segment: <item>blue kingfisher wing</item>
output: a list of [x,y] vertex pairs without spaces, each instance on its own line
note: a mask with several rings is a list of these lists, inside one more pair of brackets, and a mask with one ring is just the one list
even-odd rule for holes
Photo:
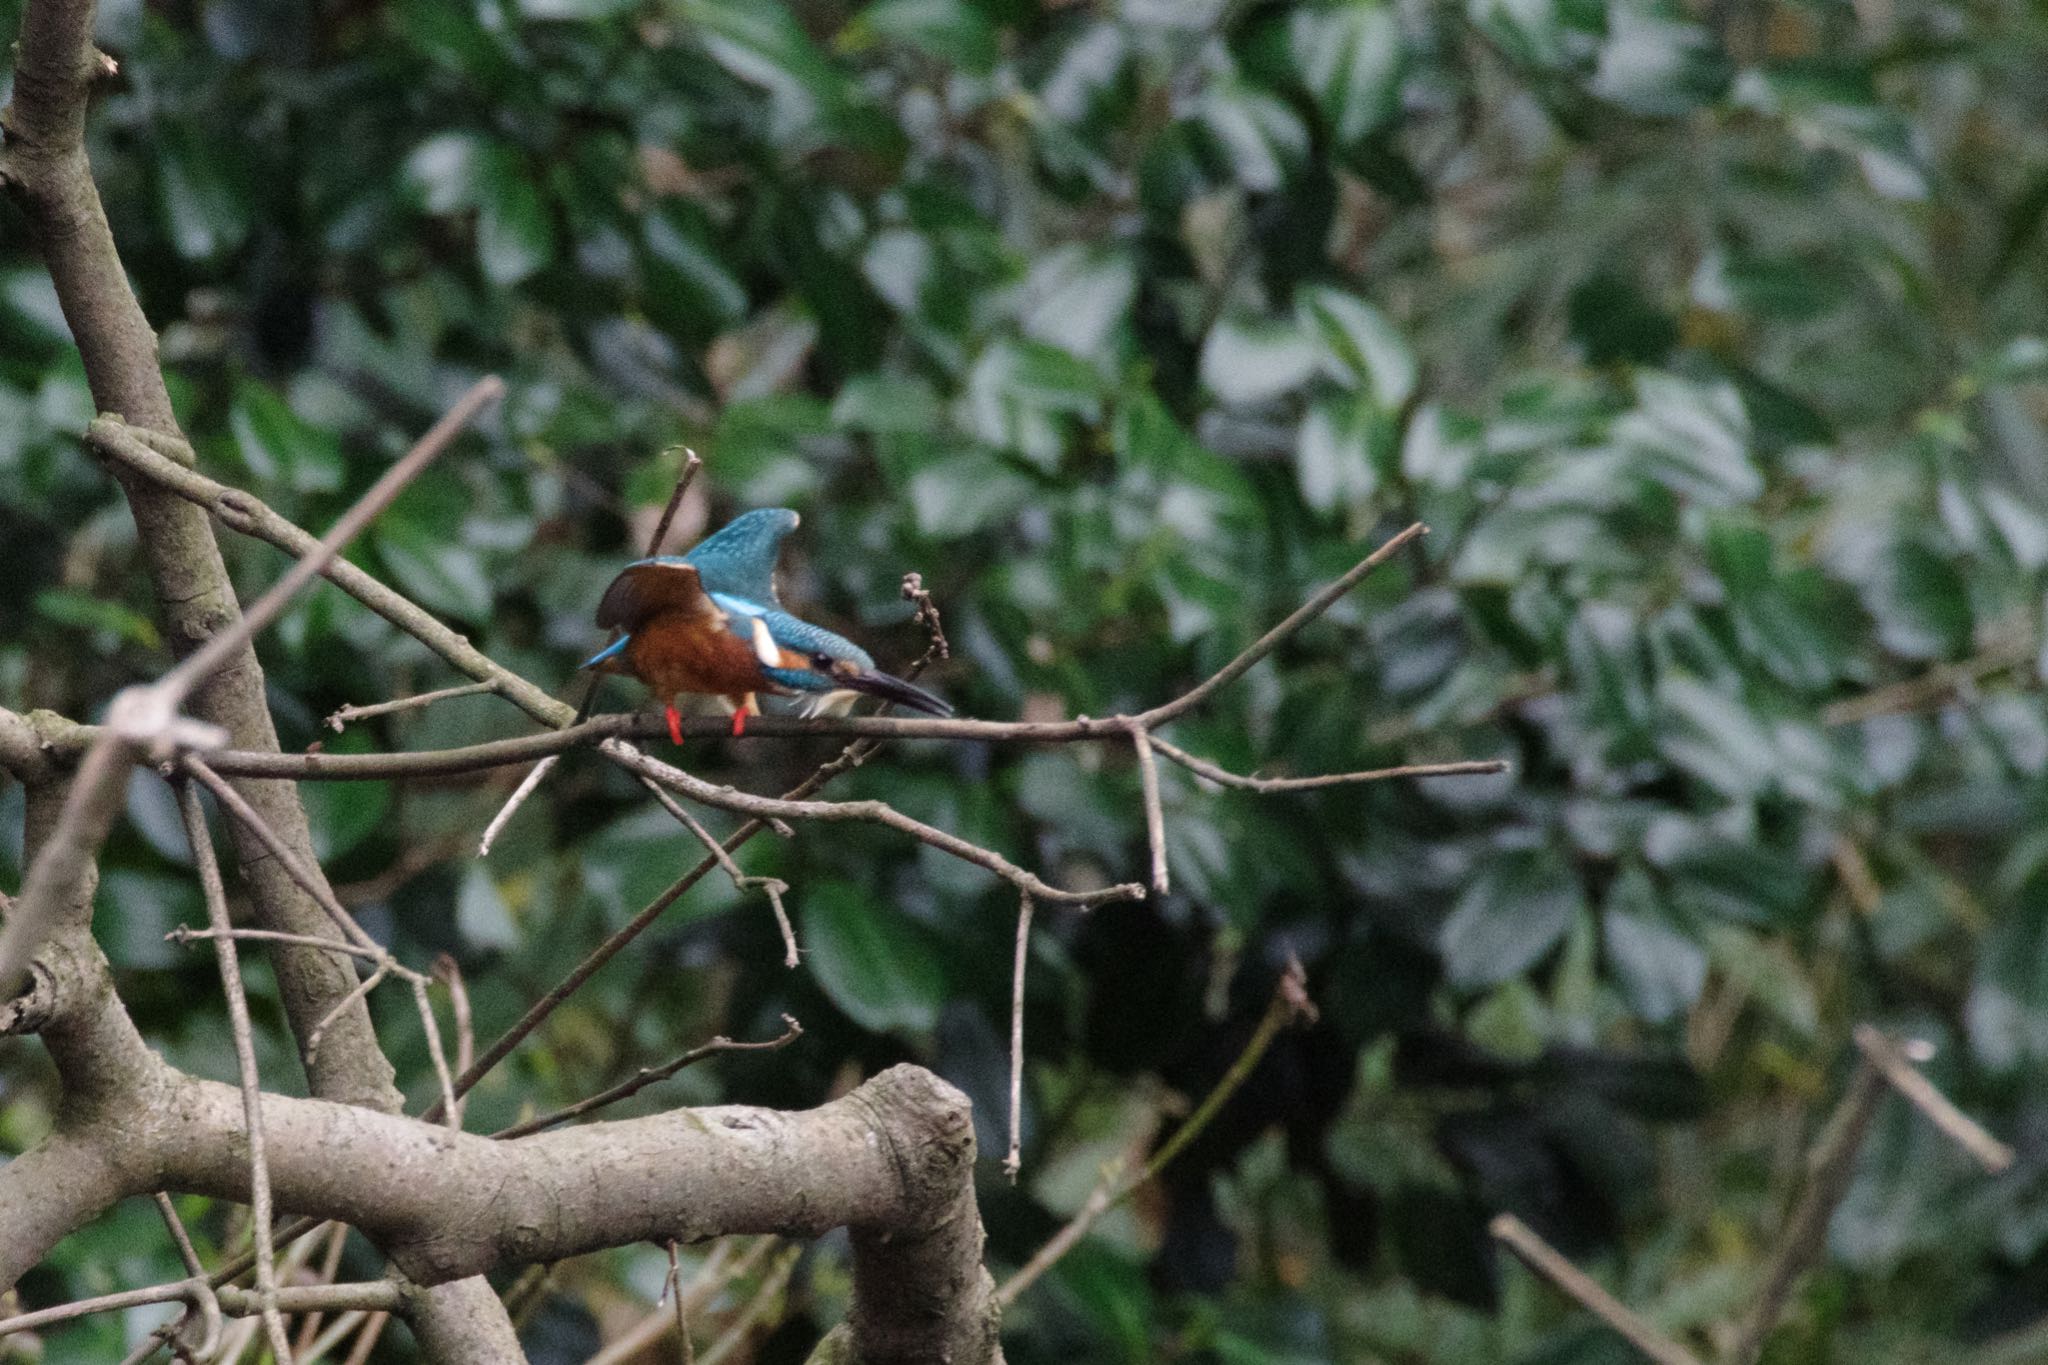
[[784,508],[763,508],[744,513],[696,545],[682,559],[699,571],[704,590],[772,608],[780,605],[773,579],[781,541],[800,523],[798,513]]
[[600,628],[632,631],[656,615],[679,612],[695,616],[723,617],[723,613],[704,590],[697,567],[678,559],[665,558],[637,562],[628,566],[613,580],[599,603],[595,620]]

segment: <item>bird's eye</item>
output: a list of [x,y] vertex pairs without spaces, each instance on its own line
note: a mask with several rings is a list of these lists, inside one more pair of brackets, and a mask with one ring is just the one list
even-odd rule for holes
[[828,673],[832,671],[832,657],[821,652],[811,655],[811,663],[817,671]]

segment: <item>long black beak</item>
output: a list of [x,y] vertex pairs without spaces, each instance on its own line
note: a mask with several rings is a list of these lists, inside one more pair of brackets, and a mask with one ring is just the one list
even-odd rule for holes
[[895,676],[875,671],[870,671],[839,679],[842,685],[851,690],[881,698],[894,704],[940,717],[949,717],[954,713],[951,705],[929,692]]

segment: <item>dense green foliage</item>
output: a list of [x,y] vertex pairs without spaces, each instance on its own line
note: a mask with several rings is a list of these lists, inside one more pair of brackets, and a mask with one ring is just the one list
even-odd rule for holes
[[[94,122],[95,169],[204,467],[318,528],[476,374],[511,382],[503,411],[386,516],[355,555],[530,677],[567,688],[597,594],[670,490],[679,439],[704,452],[712,522],[749,505],[800,508],[788,593],[898,667],[923,648],[896,582],[923,571],[956,652],[931,678],[970,715],[1117,714],[1172,696],[1409,519],[1434,528],[1424,544],[1168,737],[1233,769],[1302,773],[1453,757],[1508,757],[1513,776],[1256,797],[1164,772],[1175,894],[1158,903],[1041,917],[1031,981],[1025,1180],[983,1184],[992,1263],[1013,1268],[1078,1204],[1104,1158],[1149,1139],[1169,1094],[1200,1095],[1236,1054],[1290,951],[1305,961],[1324,1022],[1287,1037],[1204,1140],[1015,1307],[1005,1339],[1011,1361],[1621,1360],[1624,1347],[1487,1248],[1484,1219],[1514,1209],[1673,1331],[1710,1346],[1739,1314],[1860,1019],[1938,1041],[1937,1080],[2008,1135],[2039,1132],[2048,1049],[2048,716],[2039,693],[2048,520],[2044,91],[2048,19],[2026,4],[1474,0],[1468,5],[682,0],[124,0],[104,6],[102,41],[124,63]],[[809,1030],[796,1047],[696,1071],[640,1099],[813,1103],[855,1070],[915,1057],[974,1096],[985,1158],[1001,1153],[1011,898],[994,880],[879,831],[839,826],[750,847],[749,867],[790,881],[806,961],[784,971],[765,905],[707,881],[477,1093],[472,1129],[573,1099],[717,1032],[766,1037],[786,1009]],[[698,855],[628,781],[588,757],[567,762],[485,863],[472,850],[504,783],[314,786],[306,792],[333,876],[408,958],[459,957],[486,1037]],[[124,506],[75,439],[91,408],[47,283],[9,216],[0,287],[0,702],[84,714],[164,663]],[[1885,1111],[1816,1276],[1773,1346],[1775,1361],[1945,1360],[2048,1309],[2048,1201],[2037,1150],[1995,1183],[1896,1103]],[[903,746],[842,784],[1074,879],[1136,876],[1145,842],[1129,753]],[[164,789],[139,777],[104,880],[101,932],[140,1020],[179,1065],[232,1074],[209,959],[161,940],[201,911]],[[416,644],[325,587],[261,642],[287,746],[308,744],[333,707],[454,682]],[[582,1359],[622,1288],[652,1298],[663,1260],[648,1248],[564,1269],[528,1328],[535,1361]],[[75,1238],[29,1288],[39,1301],[178,1273],[143,1207]],[[431,747],[524,731],[510,707],[474,697],[327,738],[330,747]],[[754,790],[783,790],[828,748],[707,741],[684,760]],[[792,1361],[844,1307],[832,1246],[800,1267],[787,1325],[761,1358]],[[51,1090],[23,1049],[0,1052],[0,1145],[34,1135]],[[415,1094],[429,1086],[416,1027],[395,995],[379,1013]],[[114,1357],[121,1322],[51,1339],[58,1358]],[[267,1081],[298,1083],[266,981]],[[226,542],[245,592],[280,571],[275,551]],[[18,851],[19,791],[6,790],[0,824]]]

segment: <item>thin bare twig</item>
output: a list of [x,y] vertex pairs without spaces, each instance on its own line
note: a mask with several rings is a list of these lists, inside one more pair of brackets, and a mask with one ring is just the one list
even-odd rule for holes
[[903,575],[900,594],[914,605],[914,621],[926,629],[929,641],[926,653],[916,664],[912,677],[936,659],[950,659],[950,644],[944,632],[941,616],[930,592],[924,588],[921,574],[913,571]]
[[1289,960],[1266,1010],[1246,1046],[1211,1091],[1138,1173],[1126,1179],[1122,1162],[1111,1163],[1079,1211],[1033,1254],[1029,1261],[995,1291],[997,1305],[1006,1308],[1072,1249],[1102,1215],[1158,1176],[1207,1126],[1254,1070],[1281,1031],[1294,1020],[1313,1020],[1317,1011],[1306,995],[1304,972],[1298,960]]
[[272,942],[319,949],[375,963],[381,961],[382,955],[378,949],[364,948],[335,939],[277,931],[249,928],[233,928],[223,933],[212,928],[196,928],[180,924],[164,935],[165,940],[185,947],[194,941],[209,941],[223,936],[242,941]]
[[559,760],[560,754],[550,754],[534,764],[509,797],[487,825],[478,845],[477,856],[481,858],[487,857],[497,839],[511,819],[539,786],[548,773]]
[[1887,1081],[1941,1131],[1969,1153],[1991,1174],[2000,1174],[2011,1166],[2016,1156],[2012,1147],[1997,1139],[1954,1105],[1915,1065],[1905,1046],[1893,1041],[1872,1025],[1862,1024],[1855,1028],[1853,1038],[1862,1055],[1881,1072]]
[[774,1051],[789,1045],[803,1034],[802,1026],[791,1016],[784,1013],[785,1032],[774,1039],[754,1042],[739,1042],[720,1036],[659,1066],[639,1069],[634,1076],[604,1091],[551,1113],[510,1126],[491,1135],[496,1139],[511,1140],[536,1133],[618,1102],[707,1058],[724,1052]]
[[308,867],[239,791],[197,754],[187,753],[179,757],[179,766],[208,790],[224,810],[259,840],[292,880],[316,902],[349,941],[373,954],[380,964],[392,961],[389,954],[368,935],[335,897],[323,878]]
[[1157,764],[1150,732],[1134,721],[1124,717],[1124,724],[1130,735],[1137,758],[1141,781],[1141,793],[1150,857],[1150,886],[1155,895],[1167,895],[1169,890],[1164,821]]
[[1030,894],[1021,895],[1014,950],[1010,1030],[1008,1146],[1003,1168],[1011,1184],[1015,1183],[1021,1169],[1021,1100],[1023,1057],[1023,1029],[1029,933],[1034,907]]
[[476,383],[339,518],[314,552],[302,557],[229,628],[217,634],[153,685],[174,709],[202,681],[282,612],[298,591],[322,572],[360,532],[382,513],[426,467],[444,451],[481,410],[504,394],[504,382],[496,376],[487,376]]
[[382,1310],[370,1314],[363,1320],[357,1340],[343,1365],[364,1365],[393,1316],[389,1310]]
[[688,489],[703,463],[699,456],[687,446],[669,448],[680,449],[686,458],[672,493],[648,541],[645,558],[654,558],[660,554],[670,528],[679,510]]
[[1509,771],[1509,764],[1500,760],[1461,761],[1400,766],[1302,777],[1266,778],[1236,774],[1178,748],[1156,734],[1150,734],[1151,748],[1201,777],[1224,786],[1266,794],[1309,790],[1394,779],[1497,774]]
[[1856,1068],[1845,1093],[1807,1157],[1807,1183],[1776,1240],[1776,1248],[1729,1357],[1738,1365],[1755,1365],[1799,1278],[1823,1254],[1827,1227],[1835,1208],[1847,1192],[1856,1160],[1887,1087],[1881,1071],[1865,1059]]
[[784,965],[792,970],[800,964],[799,950],[793,927],[781,897],[789,888],[786,883],[777,878],[744,874],[717,838],[652,777],[643,774],[640,779],[643,785],[665,809],[697,838],[740,892],[759,887],[768,898],[785,950]]
[[250,1020],[228,910],[225,889],[197,789],[189,782],[178,784],[179,804],[206,905],[225,996],[240,1079],[249,1152],[252,1215],[256,1258],[255,1266],[262,1322],[279,1365],[290,1365],[292,1355],[278,1307],[272,1232],[271,1192],[265,1147],[260,1086]]
[[459,962],[449,952],[437,955],[432,967],[433,978],[444,982],[449,990],[456,1033],[456,1052],[455,1065],[458,1072],[466,1071],[473,1061],[475,1048],[472,1008]]
[[[772,1235],[757,1238],[745,1252],[734,1258],[729,1241],[722,1240],[713,1247],[689,1285],[677,1297],[677,1310],[685,1314],[694,1313],[711,1303],[727,1285],[748,1274],[780,1240]],[[587,1360],[584,1365],[618,1365],[636,1358],[669,1331],[671,1316],[659,1303],[657,1307]]]
[[192,1297],[202,1318],[202,1338],[194,1353],[203,1358],[218,1348],[223,1326],[222,1314],[218,1297],[206,1279],[206,1271],[170,1197],[164,1192],[154,1194],[154,1200],[170,1232],[189,1275],[196,1285]]
[[666,1244],[668,1271],[664,1286],[664,1297],[672,1299],[674,1307],[676,1331],[684,1359],[684,1365],[694,1365],[695,1359],[694,1343],[689,1329],[687,1311],[683,1301],[684,1289],[677,1242],[672,1239]]
[[[0,1319],[0,1338],[100,1313],[120,1311],[160,1303],[188,1301],[199,1292],[200,1282],[210,1283],[210,1276],[198,1281],[186,1279],[102,1295]],[[386,1280],[325,1285],[279,1285],[274,1299],[280,1312],[291,1313],[369,1308],[394,1309],[402,1306],[396,1283]],[[213,1289],[223,1314],[234,1317],[258,1317],[265,1299],[260,1293],[216,1284]]]
[[1145,888],[1133,882],[1085,891],[1068,891],[1051,885],[992,850],[910,817],[879,800],[837,802],[799,801],[763,797],[716,785],[651,757],[621,740],[607,740],[598,747],[616,762],[699,803],[758,818],[826,822],[854,820],[884,825],[994,874],[1041,901],[1082,906],[1143,898]]
[[[326,1243],[321,1265],[316,1273],[315,1282],[322,1284],[332,1283],[338,1271],[341,1256],[345,1246],[348,1229],[344,1224],[332,1224]],[[320,1340],[319,1332],[324,1315],[318,1311],[302,1316],[294,1348],[303,1365],[312,1353],[314,1344]]]
[[743,1309],[726,1330],[699,1358],[700,1365],[719,1365],[734,1351],[740,1348],[785,1288],[802,1253],[802,1247],[788,1247],[777,1259]]
[[1501,1213],[1489,1225],[1489,1232],[1534,1271],[1600,1318],[1657,1365],[1701,1365],[1695,1356],[1628,1308],[1512,1214]]
[[494,693],[499,689],[496,681],[488,680],[449,687],[398,699],[360,706],[345,704],[327,717],[324,723],[336,733],[343,733],[347,724],[366,719],[429,706],[439,701],[484,693]]

